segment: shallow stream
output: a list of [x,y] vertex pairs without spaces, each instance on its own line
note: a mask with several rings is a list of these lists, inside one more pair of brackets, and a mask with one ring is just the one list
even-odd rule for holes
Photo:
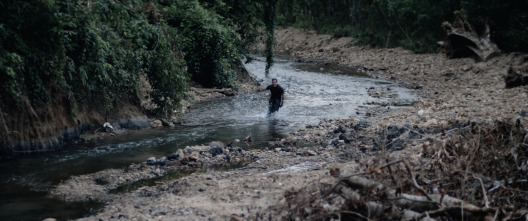
[[[322,119],[340,119],[352,117],[358,118],[365,117],[365,110],[376,107],[367,103],[393,103],[403,107],[417,98],[410,90],[399,87],[392,82],[371,78],[354,70],[333,65],[319,65],[315,63],[298,63],[278,58],[268,76],[264,74],[265,63],[260,59],[245,65],[251,75],[260,81],[263,87],[271,83],[271,78],[277,78],[279,84],[287,91],[284,106],[276,113],[268,115],[267,110],[269,91],[246,94],[218,99],[195,107],[192,112],[183,116],[185,123],[174,128],[166,128],[127,132],[123,135],[94,144],[74,144],[64,147],[61,151],[24,156],[11,160],[0,162],[0,220],[39,220],[50,217],[60,220],[79,218],[94,213],[102,205],[96,202],[78,203],[67,203],[47,198],[45,192],[61,181],[71,176],[91,173],[110,168],[123,168],[133,163],[143,162],[151,156],[159,157],[167,155],[186,146],[205,144],[215,140],[227,143],[243,139],[249,135],[254,141],[250,144],[239,142],[234,145],[250,148],[265,148],[268,142],[285,137],[290,133],[302,128],[309,124],[316,124]],[[374,97],[368,95],[368,88],[395,94],[392,98]]]

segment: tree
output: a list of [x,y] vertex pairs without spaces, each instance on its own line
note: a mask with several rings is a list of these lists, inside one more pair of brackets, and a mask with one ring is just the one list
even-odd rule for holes
[[528,12],[522,9],[528,8],[528,2],[522,0],[510,1],[496,1],[488,0],[484,1],[468,0],[461,1],[453,0],[359,0],[325,1],[308,0],[304,1],[286,0],[278,4],[278,20],[280,25],[292,25],[304,28],[312,28],[320,32],[332,34],[336,37],[351,36],[356,38],[358,44],[366,44],[377,47],[394,47],[401,46],[419,52],[436,52],[437,48],[436,42],[444,38],[445,34],[442,30],[441,25],[443,21],[452,21],[454,17],[453,12],[457,10],[465,11],[470,22],[478,26],[485,20],[490,24],[491,38],[503,51],[528,51],[528,39],[523,37],[528,33]]

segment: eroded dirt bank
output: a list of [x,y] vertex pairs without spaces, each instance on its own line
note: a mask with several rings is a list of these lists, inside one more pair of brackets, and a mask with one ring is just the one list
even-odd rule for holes
[[[511,66],[522,66],[526,56],[522,54],[501,55],[486,62],[476,62],[471,59],[448,60],[441,54],[415,54],[402,49],[372,49],[353,45],[353,39],[345,38],[333,39],[329,36],[290,28],[277,30],[277,52],[289,55],[300,60],[325,63],[332,62],[364,70],[374,77],[392,79],[407,87],[416,89],[423,97],[409,107],[395,107],[388,104],[367,112],[368,119],[326,120],[317,125],[311,125],[262,150],[248,150],[219,143],[214,143],[186,148],[161,159],[150,159],[143,164],[133,165],[123,170],[108,170],[72,178],[59,185],[52,191],[51,196],[70,201],[93,199],[108,202],[103,211],[84,220],[194,220],[369,219],[416,219],[428,218],[441,220],[474,219],[527,219],[528,163],[526,122],[528,118],[528,86],[505,89],[504,77]],[[169,174],[173,170],[190,170],[199,171],[178,179],[159,180],[154,186],[146,186],[123,193],[109,194],[112,190],[135,181]],[[370,96],[390,96],[391,92],[370,88]],[[296,146],[299,142],[319,143],[312,147]],[[220,165],[239,165],[228,170]]]

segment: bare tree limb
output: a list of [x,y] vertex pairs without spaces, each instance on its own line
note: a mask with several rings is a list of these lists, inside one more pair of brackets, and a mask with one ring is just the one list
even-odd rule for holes
[[410,174],[412,182],[414,187],[420,191],[423,195],[427,197],[428,200],[433,201],[432,199],[426,191],[421,188],[417,182],[415,178],[414,174],[408,164],[404,161],[402,161],[405,166],[407,170]]
[[483,196],[485,203],[485,208],[489,208],[489,202],[486,191],[484,187],[483,180],[478,177],[477,177],[474,175],[473,177],[479,181],[481,188]]
[[403,162],[403,160],[396,160],[398,161],[394,161],[386,164],[380,167],[380,169],[382,169],[386,167],[389,167],[391,165]]

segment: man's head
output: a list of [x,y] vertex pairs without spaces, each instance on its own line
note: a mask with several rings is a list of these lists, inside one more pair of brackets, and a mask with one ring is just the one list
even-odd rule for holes
[[272,86],[275,87],[277,86],[277,79],[273,78],[272,81]]

